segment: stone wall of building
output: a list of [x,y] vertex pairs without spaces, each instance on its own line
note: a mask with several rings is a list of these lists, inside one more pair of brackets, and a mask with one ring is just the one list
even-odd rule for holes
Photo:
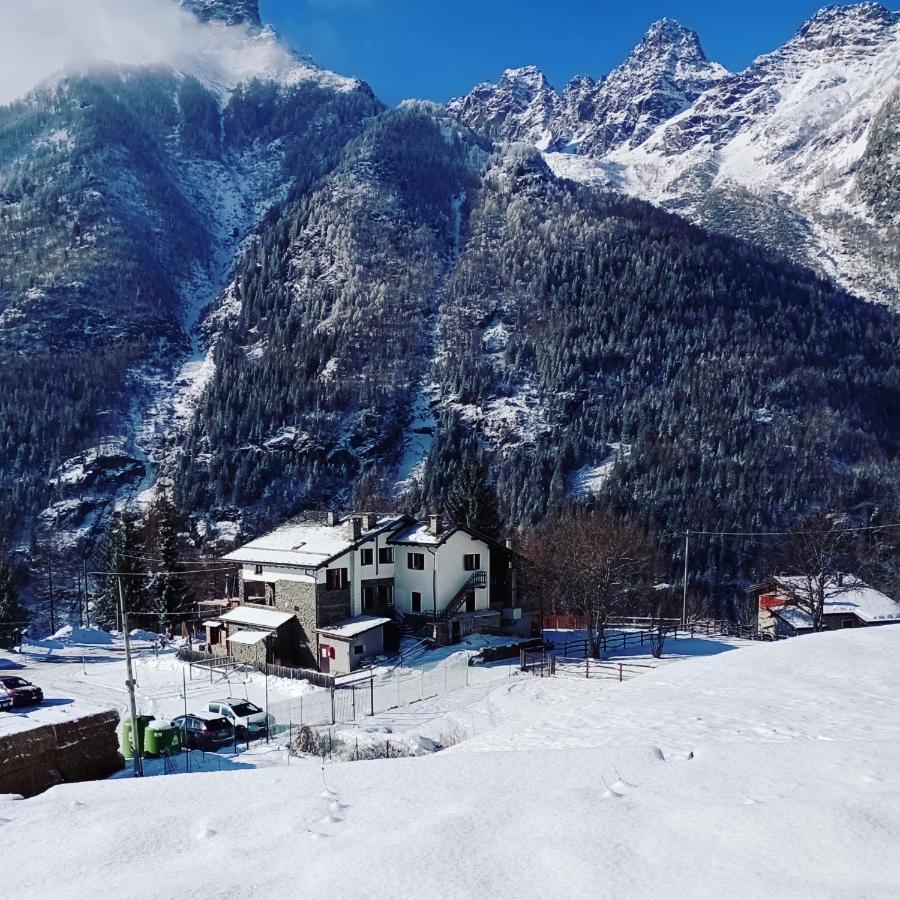
[[318,585],[317,596],[317,628],[331,625],[351,617],[351,592],[349,588],[345,590],[326,590],[324,585]]
[[117,731],[119,716],[115,710],[86,715],[55,724],[48,724],[0,736],[0,794],[20,794],[26,797],[34,796],[58,784],[105,778],[121,768],[124,763],[119,753]]

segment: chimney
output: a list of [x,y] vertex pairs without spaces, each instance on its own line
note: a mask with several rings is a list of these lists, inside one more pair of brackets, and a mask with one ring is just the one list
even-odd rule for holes
[[347,524],[348,534],[352,541],[356,541],[360,539],[362,531],[362,527],[363,521],[361,516],[351,516],[348,520]]
[[843,586],[844,582],[844,575],[842,572],[838,572],[837,577],[837,585],[839,586]]
[[438,513],[429,515],[428,520],[428,530],[430,534],[437,536],[442,532],[443,528],[442,516]]
[[332,511],[328,511],[326,514],[326,524],[331,527],[337,526],[339,523],[339,516],[336,512]]
[[371,531],[377,528],[378,521],[378,517],[376,514],[368,513],[363,516],[363,524],[362,526],[364,531]]

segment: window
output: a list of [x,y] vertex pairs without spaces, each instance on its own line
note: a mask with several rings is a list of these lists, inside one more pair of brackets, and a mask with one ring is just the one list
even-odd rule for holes
[[326,572],[326,590],[332,591],[335,590],[342,590],[347,588],[349,584],[348,569],[343,568],[337,569],[328,569]]
[[480,554],[464,554],[464,571],[476,571],[480,569]]
[[364,645],[360,644],[358,645],[354,645],[354,655],[364,655]]
[[424,553],[409,552],[407,555],[407,565],[409,570],[424,570]]
[[362,589],[363,610],[368,610],[372,609],[374,605],[374,591],[371,586],[367,586]]
[[378,557],[379,564],[388,565],[394,563],[394,552],[393,548],[388,547],[384,548],[379,548]]
[[360,551],[360,561],[362,566],[369,566],[373,565],[374,557],[374,550],[371,548],[365,548]]
[[260,576],[263,574],[263,565],[257,563],[254,567],[254,571],[255,575]]
[[380,585],[377,590],[378,601],[381,606],[386,607],[393,606],[393,586],[388,584],[384,585]]
[[420,592],[411,592],[411,605],[413,613],[421,613],[422,605],[422,596]]

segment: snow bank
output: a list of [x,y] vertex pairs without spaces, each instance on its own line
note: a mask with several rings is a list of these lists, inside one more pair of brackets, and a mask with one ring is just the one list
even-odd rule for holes
[[78,644],[83,645],[111,645],[115,643],[115,639],[112,634],[101,629],[89,627],[76,627],[68,625],[60,629],[51,636],[50,640],[58,642],[62,645]]

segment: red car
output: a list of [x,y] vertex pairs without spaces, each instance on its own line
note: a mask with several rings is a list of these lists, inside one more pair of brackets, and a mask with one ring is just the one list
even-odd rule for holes
[[43,702],[44,698],[43,691],[38,687],[18,676],[6,675],[0,675],[0,684],[12,698],[13,705],[17,707],[36,706]]

